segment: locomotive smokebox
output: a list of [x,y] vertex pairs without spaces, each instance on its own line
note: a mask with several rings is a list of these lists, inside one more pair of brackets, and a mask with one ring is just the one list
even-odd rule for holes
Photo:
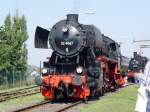
[[84,49],[86,42],[86,38],[85,34],[84,37],[82,33],[82,28],[78,22],[78,14],[68,14],[66,19],[64,20],[62,20],[56,23],[52,28],[50,32],[49,38],[49,42],[53,50],[56,51],[56,54],[61,56],[70,57],[68,58],[76,56]]
[[67,17],[67,21],[72,21],[78,23],[78,14],[68,14]]

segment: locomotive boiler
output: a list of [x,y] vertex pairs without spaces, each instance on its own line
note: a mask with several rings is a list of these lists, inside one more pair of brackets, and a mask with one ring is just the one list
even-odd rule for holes
[[[84,25],[79,23],[77,14],[68,14],[67,19],[59,21],[54,25],[50,31],[47,30],[38,26],[35,33],[35,48],[52,48],[53,51],[48,61],[43,63],[42,76],[37,76],[34,81],[41,87],[41,91],[44,97],[51,100],[56,99],[61,96],[62,97],[66,97],[86,100],[89,97],[98,97],[106,91],[114,90],[116,88],[125,84],[124,78],[127,66],[124,62],[120,52],[120,47],[118,43],[101,33],[100,30],[93,25]],[[122,68],[122,72],[120,72],[120,68]]]

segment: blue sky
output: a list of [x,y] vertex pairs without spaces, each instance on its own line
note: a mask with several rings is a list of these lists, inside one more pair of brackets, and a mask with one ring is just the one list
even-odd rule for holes
[[[1,0],[0,3],[0,25],[2,25],[5,18],[8,13],[9,13],[13,16],[18,8],[19,12],[20,15],[24,14],[27,20],[27,23],[29,38],[27,42],[28,52],[28,63],[32,65],[36,65],[39,66],[39,62],[47,59],[45,57],[49,57],[51,53],[51,50],[47,50],[37,49],[34,48],[34,36],[35,30],[37,25],[49,29],[58,21],[66,18],[66,14],[71,13],[78,13],[79,15],[79,22],[85,24],[93,24],[98,27],[101,31],[101,32],[115,40],[122,43],[121,45],[122,53],[123,55],[131,57],[133,51],[138,51],[139,53],[139,44],[132,43],[133,39],[139,40],[144,39],[150,39],[150,0],[5,0]],[[143,55],[150,57],[150,49],[142,49]],[[96,13],[92,15],[88,15],[84,13],[86,12],[92,12]],[[150,44],[150,42],[144,43],[140,43],[143,44]]]

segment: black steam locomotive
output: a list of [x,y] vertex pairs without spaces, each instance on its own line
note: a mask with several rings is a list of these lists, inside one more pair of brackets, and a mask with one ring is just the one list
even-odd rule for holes
[[130,59],[129,66],[129,71],[139,72],[141,72],[139,71],[144,72],[144,69],[147,62],[148,61],[147,57],[142,56],[138,54],[136,53],[138,52],[134,52],[133,58]]
[[[49,31],[40,27],[37,27],[35,35],[35,48],[49,48],[49,44],[53,50],[52,54],[50,58],[47,62],[44,62],[44,68],[42,71],[42,77],[43,75],[42,81],[37,81],[42,83],[37,85],[42,86],[42,94],[48,99],[52,99],[56,98],[59,94],[69,97],[84,99],[93,94],[96,95],[100,94],[107,85],[104,86],[105,79],[106,81],[116,83],[114,74],[119,74],[119,66],[128,66],[128,64],[121,62],[124,62],[120,52],[120,47],[118,43],[108,37],[104,35],[93,25],[85,25],[78,23],[78,14],[68,14],[66,20],[62,20],[57,23],[52,27],[51,31]],[[105,60],[101,56],[105,56]],[[103,62],[102,64],[101,59]]]
[[144,72],[144,69],[146,64],[148,60],[148,58],[140,55],[138,54],[136,53],[138,52],[134,52],[133,54],[133,58],[131,58],[129,62],[128,73],[128,80],[129,82],[133,82],[134,84],[135,80],[135,74],[140,72]]

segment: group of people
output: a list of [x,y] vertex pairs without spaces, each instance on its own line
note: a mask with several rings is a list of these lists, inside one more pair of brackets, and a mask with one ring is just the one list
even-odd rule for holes
[[135,112],[150,112],[150,60],[149,60],[146,65],[143,73],[137,73],[136,75],[140,83],[140,88],[138,90],[138,96],[135,108]]

